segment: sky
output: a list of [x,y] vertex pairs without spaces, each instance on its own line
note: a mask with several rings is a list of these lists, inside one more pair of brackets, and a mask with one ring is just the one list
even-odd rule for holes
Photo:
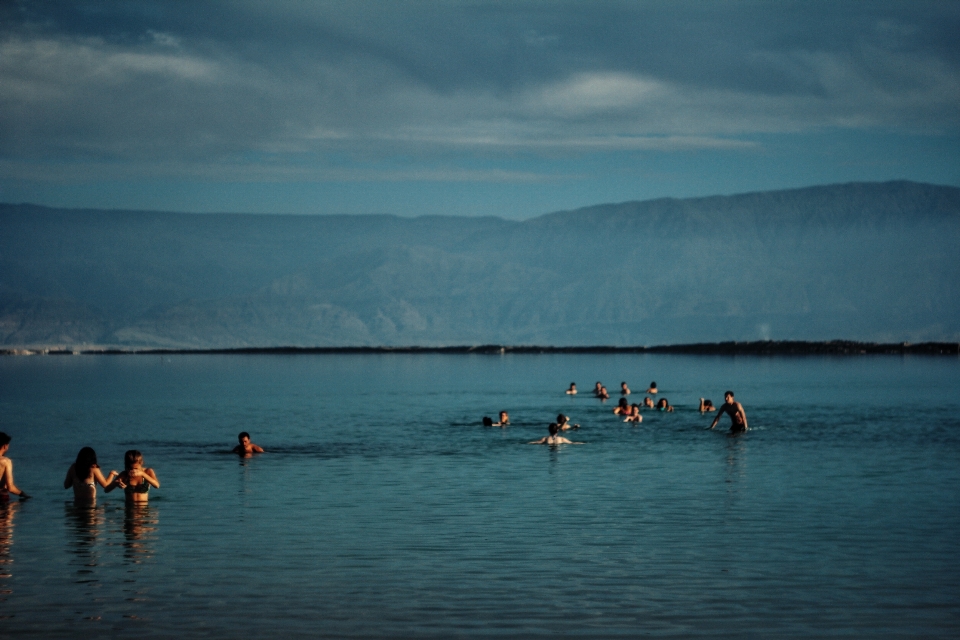
[[912,180],[960,187],[960,2],[717,1],[615,2],[397,0],[392,2],[118,0],[57,2],[0,1],[0,202],[69,207],[215,212],[501,216],[516,219],[608,202],[749,192],[855,181]]

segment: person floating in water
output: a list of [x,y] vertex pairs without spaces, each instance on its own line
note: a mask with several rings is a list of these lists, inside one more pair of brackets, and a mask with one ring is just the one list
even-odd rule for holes
[[255,453],[260,453],[265,452],[263,448],[251,442],[250,434],[244,431],[239,434],[238,437],[239,444],[231,451],[234,453],[245,456]]
[[160,484],[153,469],[143,467],[143,456],[138,450],[128,450],[124,456],[125,470],[119,474],[112,483],[105,487],[105,491],[109,492],[118,487],[124,490],[127,502],[147,502],[150,486],[160,489]]
[[646,392],[647,393],[652,394],[656,394],[658,393],[657,384],[654,380],[653,382],[651,382],[649,387]]
[[573,429],[579,429],[581,425],[577,424],[571,424],[569,421],[569,417],[561,413],[557,415],[557,420],[558,430],[563,431]]
[[490,417],[484,416],[482,420],[483,426],[487,427],[491,427],[495,426],[504,427],[510,425],[508,413],[505,411],[500,411],[499,414],[499,422],[494,423]]
[[726,413],[730,416],[731,420],[730,434],[733,435],[742,433],[748,430],[747,420],[744,409],[741,403],[735,401],[733,392],[728,390],[724,393],[725,402],[720,408],[709,429],[713,429],[717,424],[723,414]]
[[594,388],[593,393],[595,397],[600,397],[601,393],[604,388],[601,382],[597,381]]
[[713,405],[712,401],[708,399],[700,398],[699,410],[701,413],[710,412],[716,411],[716,407]]
[[670,405],[666,398],[661,398],[656,405],[656,409],[660,411],[669,412],[674,412],[674,407]]
[[628,403],[625,397],[621,397],[616,407],[614,407],[613,412],[616,415],[625,415],[628,413],[629,409]]
[[648,396],[644,398],[644,405],[642,405],[646,408],[655,408],[655,405],[652,398]]
[[626,415],[624,422],[639,423],[643,420],[642,416],[640,413],[640,407],[635,403],[630,406],[629,411]]
[[624,380],[622,383],[621,381],[621,395],[626,396],[626,395],[630,395],[631,391]]
[[14,481],[13,461],[6,456],[12,437],[3,432],[0,432],[0,502],[8,502],[10,493],[19,496],[20,500],[24,500],[30,497],[23,491],[17,487]]
[[577,394],[577,390],[575,382],[571,382],[569,389],[564,392],[568,395],[575,395]]
[[75,502],[95,503],[97,494],[96,483],[105,489],[119,475],[117,471],[111,470],[108,476],[104,477],[99,467],[95,451],[90,447],[83,447],[78,454],[75,462],[68,469],[64,483],[64,489],[73,488]]
[[556,423],[550,423],[549,427],[549,435],[544,437],[539,440],[530,442],[527,444],[544,444],[548,445],[571,444],[585,444],[581,442],[573,442],[562,436],[558,435],[559,428]]

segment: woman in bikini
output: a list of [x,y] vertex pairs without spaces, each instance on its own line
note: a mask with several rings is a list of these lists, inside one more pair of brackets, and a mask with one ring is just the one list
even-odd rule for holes
[[118,487],[123,488],[127,502],[147,502],[150,486],[160,489],[160,484],[154,471],[143,466],[143,456],[138,450],[128,450],[124,457],[125,468],[109,486],[105,487],[105,491],[109,492]]
[[105,478],[99,468],[95,451],[90,447],[84,447],[79,451],[75,463],[69,467],[64,483],[64,489],[73,488],[75,501],[79,503],[94,503],[96,499],[96,484],[99,484],[106,489],[115,479],[119,474],[114,470],[110,471],[109,475]]

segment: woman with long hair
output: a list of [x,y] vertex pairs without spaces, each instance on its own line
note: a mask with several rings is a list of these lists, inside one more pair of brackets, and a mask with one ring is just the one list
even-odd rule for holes
[[73,488],[75,501],[80,502],[94,502],[96,498],[96,484],[99,484],[106,489],[115,479],[119,474],[113,469],[105,479],[99,467],[94,449],[90,447],[83,447],[79,452],[75,461],[69,468],[64,483],[64,489]]

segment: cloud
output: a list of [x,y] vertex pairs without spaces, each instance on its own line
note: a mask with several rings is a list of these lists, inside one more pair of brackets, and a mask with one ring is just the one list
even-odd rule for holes
[[949,27],[960,25],[958,11],[933,3],[910,12],[896,4],[812,5],[609,3],[402,3],[370,7],[340,3],[236,3],[189,5],[154,2],[155,12],[135,5],[96,4],[96,19],[74,6],[26,6],[26,17],[8,16],[0,36],[0,154],[6,163],[89,162],[104,169],[131,162],[189,175],[205,163],[217,166],[224,177],[254,165],[269,175],[299,175],[306,160],[315,164],[306,174],[336,175],[338,169],[316,159],[334,155],[370,159],[407,155],[424,159],[449,154],[576,154],[618,150],[752,149],[755,134],[814,131],[825,128],[880,128],[929,133],[960,130],[960,54]]

